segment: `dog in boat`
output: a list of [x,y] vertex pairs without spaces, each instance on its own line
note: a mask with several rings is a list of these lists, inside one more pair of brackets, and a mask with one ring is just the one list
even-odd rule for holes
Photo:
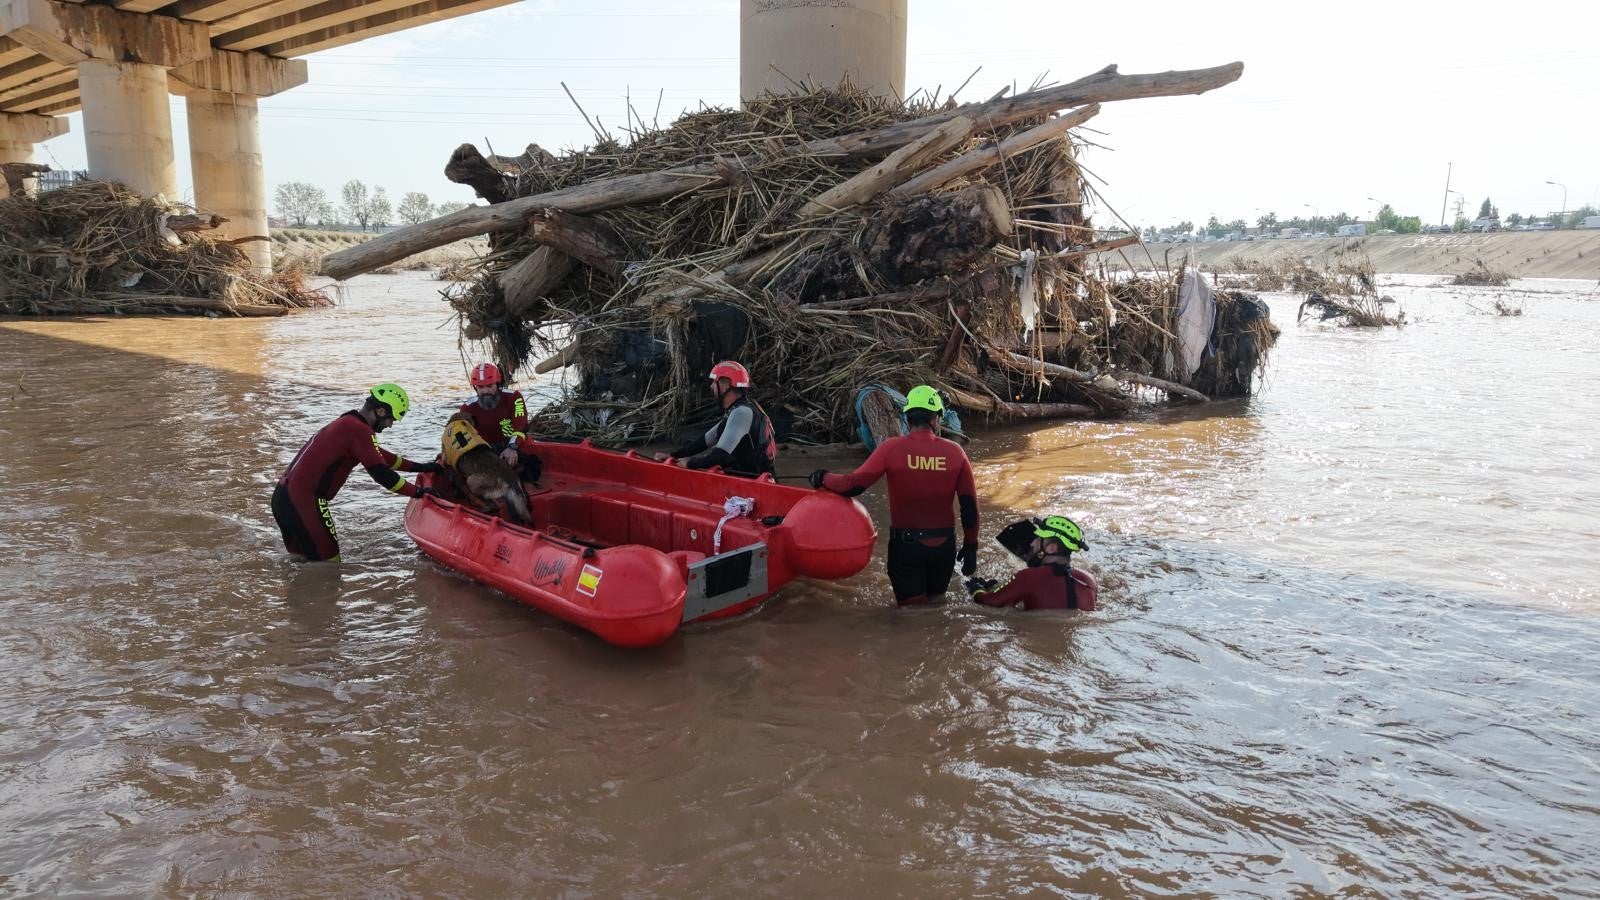
[[442,461],[450,472],[456,486],[477,506],[487,512],[500,513],[517,524],[528,525],[532,520],[530,507],[515,469],[503,461],[476,430],[469,415],[459,411],[447,420],[442,440]]

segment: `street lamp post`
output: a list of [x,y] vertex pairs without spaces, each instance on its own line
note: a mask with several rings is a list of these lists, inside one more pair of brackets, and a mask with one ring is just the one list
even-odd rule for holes
[[1557,224],[1557,228],[1562,227],[1565,223],[1565,216],[1567,197],[1567,187],[1563,184],[1552,181],[1546,181],[1546,184],[1561,187],[1563,191],[1563,198],[1560,215]]
[[1378,206],[1373,207],[1375,209],[1371,218],[1375,230],[1378,223],[1376,218],[1377,212],[1383,204],[1375,197],[1370,196],[1366,198]]
[[1320,213],[1318,207],[1314,204],[1306,203],[1302,205],[1313,209],[1313,216],[1309,227],[1314,234],[1316,230],[1315,225],[1316,220],[1320,218]]

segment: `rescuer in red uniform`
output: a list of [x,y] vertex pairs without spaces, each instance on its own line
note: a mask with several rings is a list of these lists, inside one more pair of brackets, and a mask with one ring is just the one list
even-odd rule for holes
[[536,482],[540,474],[540,460],[533,453],[532,442],[527,435],[528,419],[525,401],[520,392],[506,389],[503,375],[497,366],[491,363],[479,363],[471,369],[470,380],[477,398],[462,405],[459,410],[470,415],[478,435],[496,450],[503,461],[517,469],[524,481]]
[[[891,525],[887,570],[899,605],[924,604],[946,592],[959,554],[964,575],[975,573],[979,517],[972,469],[962,447],[936,433],[944,405],[936,389],[922,384],[910,390],[904,410],[910,433],[882,442],[860,468],[845,476],[818,469],[810,475],[810,484],[852,497],[887,475]],[[958,555],[956,548],[952,500],[958,501],[964,538]]]
[[1095,609],[1097,601],[1097,588],[1091,577],[1080,583],[1073,575],[1070,557],[1072,552],[1087,550],[1088,546],[1078,525],[1064,516],[1049,516],[1036,526],[1027,568],[1017,572],[1004,586],[991,579],[969,579],[966,584],[975,602],[991,607],[1006,607],[1021,604],[1024,609],[1075,609],[1087,611]]
[[436,463],[413,463],[379,447],[377,434],[403,418],[409,408],[409,398],[400,386],[390,383],[374,386],[360,408],[345,413],[321,429],[301,448],[277,483],[270,504],[288,551],[309,561],[338,561],[339,547],[329,504],[358,462],[379,485],[411,498],[433,492],[406,481],[398,472],[439,472],[442,468]]

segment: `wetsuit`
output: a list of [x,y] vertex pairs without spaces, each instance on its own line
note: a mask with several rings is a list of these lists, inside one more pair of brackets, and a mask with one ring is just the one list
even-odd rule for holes
[[533,453],[532,442],[527,440],[528,419],[525,402],[520,392],[502,390],[494,407],[486,409],[475,400],[463,404],[459,410],[471,416],[475,430],[498,454],[510,445],[519,451],[519,476],[526,481],[537,482],[542,469],[539,458]]
[[1092,583],[1080,583],[1072,577],[1070,564],[1051,563],[1026,568],[1016,573],[1010,581],[998,587],[976,589],[973,594],[974,601],[988,606],[1007,607],[1021,603],[1025,609],[1065,609],[1092,610],[1096,607],[1097,592]]
[[356,464],[360,463],[378,484],[407,497],[417,496],[417,488],[396,471],[418,471],[415,465],[379,446],[376,431],[355,411],[348,411],[321,429],[302,447],[278,481],[270,503],[287,549],[310,560],[333,560],[339,556],[337,536],[329,505]]
[[683,459],[686,469],[703,469],[718,466],[744,474],[756,475],[773,471],[773,461],[776,456],[776,444],[769,418],[757,403],[742,395],[726,411],[722,420],[700,437],[672,451],[671,457]]
[[471,415],[476,432],[499,451],[514,442],[519,443],[524,438],[528,423],[525,402],[520,392],[502,390],[494,407],[486,409],[474,399],[460,406],[460,411]]
[[978,508],[971,465],[960,445],[938,436],[929,428],[914,428],[910,434],[889,439],[878,446],[863,465],[848,475],[829,473],[822,478],[823,487],[851,496],[887,475],[891,526],[887,566],[897,603],[916,604],[947,591],[957,557],[952,499],[959,501],[965,546],[977,544]]

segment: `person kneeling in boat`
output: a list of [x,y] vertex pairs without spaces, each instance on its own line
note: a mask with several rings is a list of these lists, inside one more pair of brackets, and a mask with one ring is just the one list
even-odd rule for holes
[[318,431],[296,455],[278,481],[270,503],[287,551],[308,561],[338,561],[340,551],[329,505],[357,463],[363,465],[372,479],[391,491],[410,497],[436,493],[408,482],[398,472],[440,472],[442,467],[433,462],[413,463],[380,447],[376,435],[402,419],[410,408],[407,393],[397,384],[387,383],[373,387],[360,409],[348,411]]
[[710,387],[715,398],[724,411],[723,418],[703,435],[669,453],[656,453],[654,459],[692,469],[705,469],[720,465],[732,474],[754,476],[773,472],[777,446],[770,419],[758,403],[748,396],[751,380],[747,368],[735,361],[722,361],[713,366],[710,373]]
[[[959,555],[963,576],[975,573],[979,514],[971,465],[960,445],[937,434],[945,404],[936,389],[922,384],[910,390],[903,410],[911,431],[880,443],[862,466],[846,476],[819,469],[810,474],[810,484],[852,497],[887,475],[891,529],[886,569],[899,605],[921,605],[945,595]],[[964,539],[959,554],[956,548],[952,499],[958,503]]]
[[1021,570],[1002,586],[995,579],[969,578],[966,584],[974,602],[993,607],[1010,607],[1020,603],[1025,610],[1046,609],[1073,609],[1090,611],[1096,608],[1097,588],[1091,575],[1071,567],[1071,553],[1088,549],[1079,526],[1065,516],[1049,516],[1041,522],[1018,523],[1032,526],[1033,538],[1027,547],[1007,549],[1023,549],[1028,567]]
[[479,363],[472,368],[469,379],[476,394],[475,398],[462,405],[459,411],[470,416],[474,429],[496,452],[504,462],[516,469],[520,478],[531,483],[538,482],[542,469],[541,462],[533,451],[533,441],[527,436],[528,420],[525,401],[520,392],[506,389],[503,373],[494,363]]

